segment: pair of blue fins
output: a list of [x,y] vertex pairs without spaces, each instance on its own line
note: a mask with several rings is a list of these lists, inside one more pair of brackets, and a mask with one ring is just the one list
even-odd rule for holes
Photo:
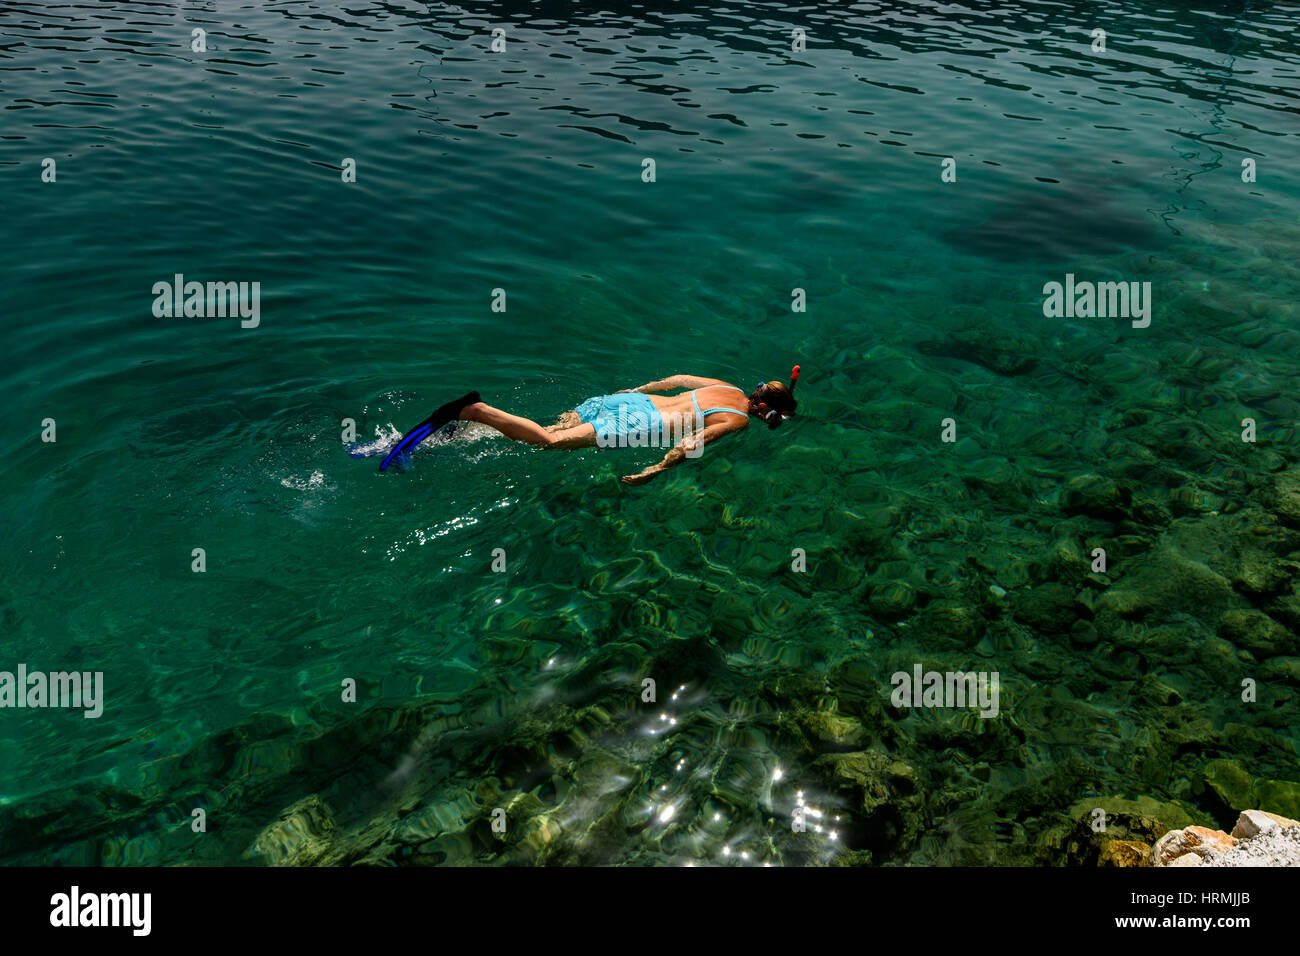
[[[445,441],[453,435],[458,426],[460,411],[467,405],[482,401],[477,391],[473,391],[457,399],[440,406],[429,417],[406,432],[380,463],[380,470],[385,472],[394,461],[404,463],[408,461],[416,446],[431,436],[441,432],[440,438]],[[353,457],[366,457],[370,454],[365,446],[355,446],[350,452]]]

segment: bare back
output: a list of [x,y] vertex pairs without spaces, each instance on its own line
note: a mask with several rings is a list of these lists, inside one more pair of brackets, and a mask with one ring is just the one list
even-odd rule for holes
[[724,382],[717,385],[706,385],[670,396],[648,395],[650,399],[666,420],[688,421],[694,423],[697,410],[705,413],[705,424],[728,424],[735,430],[749,425],[748,398],[744,392]]

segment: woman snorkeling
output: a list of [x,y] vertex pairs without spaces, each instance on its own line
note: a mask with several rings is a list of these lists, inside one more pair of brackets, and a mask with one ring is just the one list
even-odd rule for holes
[[[485,424],[511,439],[550,449],[570,449],[590,447],[669,447],[664,459],[636,474],[621,477],[624,484],[641,485],[688,458],[700,457],[706,444],[748,427],[751,418],[758,418],[774,429],[794,414],[797,406],[793,393],[801,369],[795,365],[788,385],[778,381],[761,382],[750,394],[723,380],[687,375],[676,375],[609,395],[596,396],[560,416],[556,424],[548,427],[484,403],[476,390],[440,407],[424,422],[409,431],[389,453],[379,467],[383,470],[426,438],[455,421],[470,421]],[[649,394],[689,388],[674,395]]]

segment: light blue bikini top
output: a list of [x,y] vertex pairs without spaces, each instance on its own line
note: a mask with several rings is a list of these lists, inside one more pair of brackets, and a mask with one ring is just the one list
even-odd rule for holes
[[[748,417],[748,413],[739,411],[733,408],[723,407],[717,407],[701,410],[695,393],[700,389],[693,389],[690,393],[698,415],[703,417],[716,412],[728,412],[741,415]],[[702,386],[701,388],[709,388],[718,387],[729,388],[744,393],[743,390],[737,387],[728,385]]]

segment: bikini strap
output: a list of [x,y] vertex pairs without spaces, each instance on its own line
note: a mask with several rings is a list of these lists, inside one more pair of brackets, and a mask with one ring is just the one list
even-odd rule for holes
[[[698,401],[695,397],[695,392],[700,389],[695,389],[690,392],[697,411],[703,417],[716,412],[728,412],[748,417],[748,413],[737,410],[733,408],[723,407],[716,407],[704,410],[700,409]],[[712,385],[710,386],[702,386],[701,388],[721,387],[730,388],[744,394],[744,390],[735,386],[725,385]]]

